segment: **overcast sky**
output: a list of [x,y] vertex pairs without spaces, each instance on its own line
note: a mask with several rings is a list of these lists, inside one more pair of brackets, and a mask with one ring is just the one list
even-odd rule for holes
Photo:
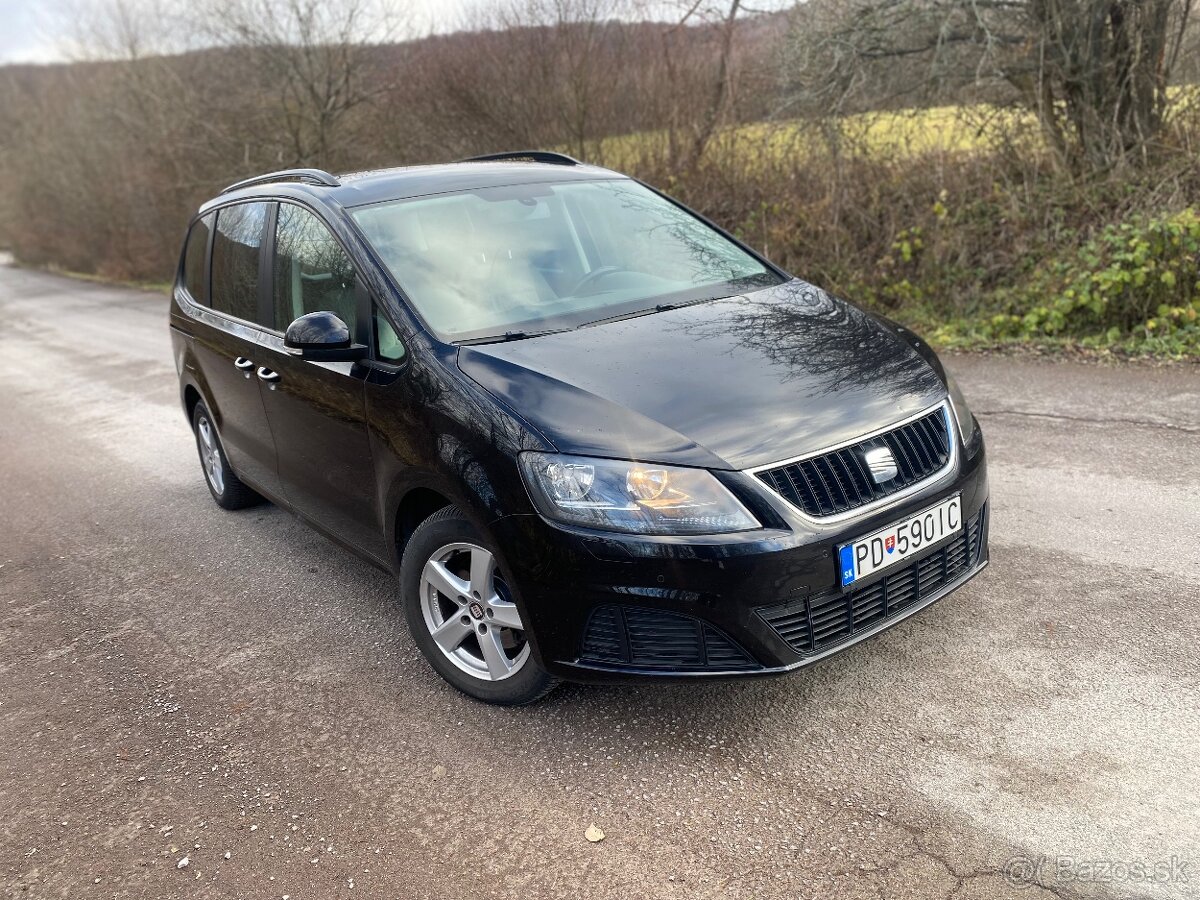
[[[66,11],[86,6],[90,3],[101,5],[109,0],[0,0],[0,64],[18,62],[47,62],[61,60],[67,47],[62,32],[65,28]],[[464,9],[474,5],[475,0],[405,0],[405,6],[414,12],[421,22],[438,31],[450,30]]]
[[[23,62],[51,62],[63,60],[72,53],[68,37],[79,37],[77,27],[81,21],[87,21],[89,7],[102,9],[114,0],[0,0],[0,64]],[[486,6],[490,0],[393,0],[398,7],[408,11],[413,25],[418,32],[445,32],[454,30],[467,11]],[[653,18],[670,19],[676,16],[681,3],[677,0],[643,0],[639,7],[643,14]],[[754,10],[779,9],[790,5],[796,0],[758,0],[751,5]],[[717,0],[713,5],[723,7],[723,0]]]
[[44,36],[45,29],[40,26],[38,12],[45,4],[36,0],[0,0],[0,62],[41,61],[54,56],[53,45]]

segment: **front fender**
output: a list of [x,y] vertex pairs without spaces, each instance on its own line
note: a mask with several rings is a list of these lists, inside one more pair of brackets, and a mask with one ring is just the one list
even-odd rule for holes
[[[388,383],[367,383],[368,413],[384,534],[399,536],[398,517],[412,491],[432,491],[457,506],[482,533],[491,535],[491,523],[507,515],[533,511],[515,462],[518,454],[525,449],[548,450],[543,440],[458,369],[453,358],[457,348],[428,346],[415,353],[408,368]],[[398,571],[402,547],[398,539],[390,542],[392,560]]]

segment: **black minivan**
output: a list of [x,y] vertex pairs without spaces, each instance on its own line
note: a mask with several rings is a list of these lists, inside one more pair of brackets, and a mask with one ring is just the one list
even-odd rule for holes
[[953,380],[918,336],[797,280],[692,211],[637,180],[554,153],[531,150],[444,164],[334,176],[316,169],[286,170],[235,184],[200,209],[188,232],[171,303],[170,327],[184,406],[195,433],[207,484],[217,504],[232,510],[269,499],[399,579],[399,596],[415,641],[438,674],[470,696],[502,705],[534,702],[562,679],[589,682],[771,674],[800,668],[892,625],[964,584],[987,564],[988,486],[982,433]]

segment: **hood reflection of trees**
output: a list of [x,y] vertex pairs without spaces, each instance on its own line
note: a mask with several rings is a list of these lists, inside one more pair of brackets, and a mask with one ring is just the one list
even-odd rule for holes
[[721,315],[706,315],[703,304],[680,329],[692,337],[735,342],[762,355],[772,365],[780,368],[785,381],[825,374],[823,391],[835,391],[842,382],[907,385],[930,376],[928,365],[916,351],[862,310],[834,298],[821,289],[797,279],[780,287],[759,291],[735,301],[719,301],[727,311]]

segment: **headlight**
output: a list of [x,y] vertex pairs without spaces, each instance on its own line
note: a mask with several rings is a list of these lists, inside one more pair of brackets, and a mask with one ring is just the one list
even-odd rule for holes
[[964,445],[968,443],[973,432],[975,421],[960,387],[954,378],[947,373],[947,386],[951,403]]
[[664,535],[693,535],[745,531],[762,526],[709,471],[614,460],[529,452],[519,455],[522,474],[536,507],[547,517],[565,523],[618,532]]

